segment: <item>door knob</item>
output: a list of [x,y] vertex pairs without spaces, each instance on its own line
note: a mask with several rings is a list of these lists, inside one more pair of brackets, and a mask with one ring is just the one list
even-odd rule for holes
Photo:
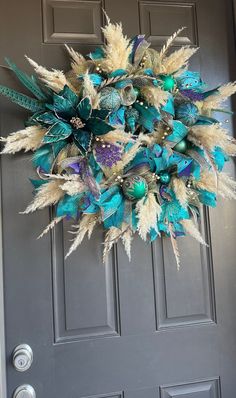
[[34,388],[30,385],[25,384],[27,385],[22,385],[17,388],[14,392],[13,394],[13,398],[36,398],[36,394]]
[[19,345],[14,349],[13,354],[13,365],[17,371],[22,372],[26,371],[27,370],[31,367],[33,360],[33,354],[32,350],[30,346],[26,344],[21,344],[23,345]]

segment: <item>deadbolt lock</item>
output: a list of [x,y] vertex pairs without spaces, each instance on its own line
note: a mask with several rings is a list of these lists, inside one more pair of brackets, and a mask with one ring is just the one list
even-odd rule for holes
[[17,388],[14,392],[13,394],[13,398],[36,398],[36,394],[34,388],[30,385],[25,384],[27,385],[22,385]]
[[32,350],[30,346],[26,344],[21,344],[23,345],[19,345],[14,349],[13,354],[13,365],[17,371],[22,372],[26,371],[31,367],[33,360],[33,354]]

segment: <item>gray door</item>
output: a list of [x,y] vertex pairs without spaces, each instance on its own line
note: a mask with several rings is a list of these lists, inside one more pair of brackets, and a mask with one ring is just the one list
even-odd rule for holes
[[[31,199],[31,186],[27,177],[34,177],[29,155],[21,154],[14,157],[2,156],[2,195],[4,282],[8,398],[12,397],[15,388],[25,383],[32,385],[38,398],[112,398],[232,398],[236,396],[236,247],[235,243],[236,223],[235,203],[219,203],[217,210],[203,213],[201,228],[211,248],[201,247],[189,238],[180,240],[182,263],[181,270],[177,271],[170,244],[168,239],[159,240],[152,246],[138,239],[134,240],[132,260],[130,264],[121,246],[116,247],[105,266],[101,262],[103,233],[100,229],[65,262],[64,255],[67,250],[69,236],[65,226],[58,226],[55,233],[40,240],[35,239],[49,221],[50,214],[46,210],[27,216],[18,215]],[[62,43],[70,43],[85,54],[103,41],[100,28],[103,24],[102,7],[106,10],[112,20],[122,21],[127,35],[145,33],[154,47],[159,47],[171,33],[181,26],[188,26],[176,44],[200,45],[201,49],[193,62],[194,69],[200,71],[211,87],[230,78],[230,66],[233,60],[230,48],[233,48],[233,27],[227,0],[170,1],[130,0],[83,1],[73,0],[0,0],[0,24],[1,64],[5,54],[21,67],[29,69],[23,57],[24,53],[47,67],[69,68]],[[23,127],[24,112],[1,98],[1,136]],[[12,365],[12,352],[15,346],[24,343],[30,344],[35,358],[32,366],[27,372],[17,372]],[[1,70],[1,83],[17,88],[17,84],[7,70]]]

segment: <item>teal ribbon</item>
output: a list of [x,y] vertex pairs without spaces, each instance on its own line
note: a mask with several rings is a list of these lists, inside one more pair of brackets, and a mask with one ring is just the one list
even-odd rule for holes
[[171,134],[166,137],[166,141],[174,144],[170,145],[173,147],[174,146],[184,138],[188,133],[188,129],[181,121],[177,120],[173,120],[172,122],[172,126],[173,130]]

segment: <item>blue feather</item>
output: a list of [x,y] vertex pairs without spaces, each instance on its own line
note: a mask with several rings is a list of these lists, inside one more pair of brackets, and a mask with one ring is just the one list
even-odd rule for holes
[[33,156],[33,159],[32,159],[34,167],[42,169],[44,172],[49,173],[51,169],[54,160],[60,151],[67,143],[66,141],[59,141],[59,142],[52,145],[50,144],[46,144],[41,147],[41,148],[37,149]]
[[56,215],[58,217],[64,216],[68,216],[74,218],[76,218],[78,214],[78,209],[79,201],[83,195],[84,194],[79,194],[71,196],[67,194],[65,194],[65,195],[59,202],[57,206]]
[[[103,79],[102,76],[96,73],[91,73],[93,74],[88,74],[87,77],[88,76],[93,85],[94,86],[98,86],[102,83]],[[78,76],[78,80],[84,80],[84,76],[85,76],[84,74]]]
[[219,171],[223,171],[222,170],[224,166],[225,162],[229,160],[229,156],[223,151],[221,147],[215,147],[213,152],[212,153],[214,160]]
[[93,51],[95,52],[90,52],[88,55],[89,58],[93,60],[97,60],[103,58],[104,58],[105,55],[103,49],[100,47],[97,48]]
[[198,190],[198,195],[200,202],[207,206],[216,207],[216,194],[212,192],[211,192],[201,189]]
[[160,223],[165,223],[166,218],[169,222],[175,223],[178,222],[183,219],[189,219],[189,214],[187,209],[181,206],[179,202],[172,193],[172,195],[173,199],[169,202],[170,201],[164,201],[161,207],[162,209],[161,214],[159,220]]

